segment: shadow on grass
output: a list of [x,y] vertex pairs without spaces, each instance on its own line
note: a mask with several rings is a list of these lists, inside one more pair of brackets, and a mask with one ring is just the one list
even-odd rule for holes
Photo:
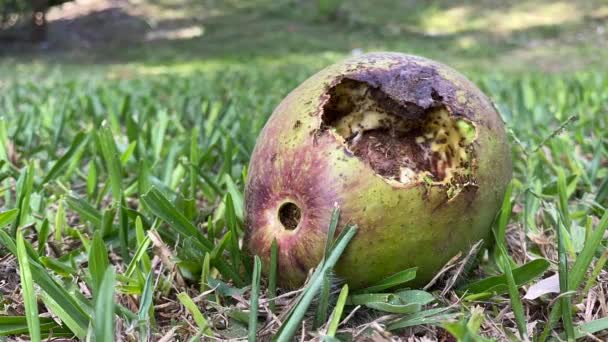
[[[276,60],[292,55],[317,55],[325,52],[348,53],[354,50],[393,50],[423,55],[443,61],[464,60],[469,62],[493,60],[513,50],[525,48],[532,42],[559,38],[565,33],[577,30],[584,22],[572,21],[554,25],[533,25],[503,34],[481,29],[467,29],[449,33],[430,35],[409,22],[419,23],[420,19],[438,6],[443,10],[465,5],[471,8],[468,14],[470,21],[485,14],[493,1],[485,0],[474,6],[470,1],[435,2],[435,7],[421,5],[421,2],[408,2],[410,11],[404,15],[404,25],[396,25],[377,17],[383,11],[377,11],[375,17],[369,14],[363,16],[347,11],[339,14],[336,20],[320,19],[312,7],[302,6],[291,1],[284,1],[277,4],[262,0],[245,5],[240,1],[228,1],[224,5],[209,9],[190,5],[188,1],[151,0],[161,11],[192,12],[187,16],[160,20],[151,23],[118,7],[74,18],[57,20],[50,24],[51,40],[43,47],[24,44],[0,46],[0,56],[31,62],[59,61],[80,64],[107,64],[140,63],[151,65],[211,60],[228,60],[245,62],[250,59],[269,59]],[[550,1],[536,0],[541,5]],[[596,20],[607,22],[605,17]]]

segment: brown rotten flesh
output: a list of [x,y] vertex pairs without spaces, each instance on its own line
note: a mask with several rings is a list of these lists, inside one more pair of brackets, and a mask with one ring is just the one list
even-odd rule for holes
[[460,252],[466,252],[474,242],[488,237],[490,226],[511,176],[511,161],[503,123],[489,100],[471,83],[452,69],[427,59],[394,53],[380,53],[361,56],[329,67],[310,78],[293,91],[279,104],[258,138],[249,168],[245,205],[247,230],[246,243],[250,253],[258,255],[268,264],[271,243],[276,238],[279,249],[279,280],[286,287],[301,285],[309,271],[321,260],[332,210],[336,205],[341,208],[340,227],[348,223],[356,223],[360,228],[336,267],[336,273],[354,287],[366,286],[406,268],[419,267],[414,285],[421,285],[432,278],[445,262]]

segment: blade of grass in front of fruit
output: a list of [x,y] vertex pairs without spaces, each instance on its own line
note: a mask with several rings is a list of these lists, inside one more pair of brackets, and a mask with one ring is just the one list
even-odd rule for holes
[[345,233],[338,238],[334,245],[334,247],[325,261],[318,266],[319,271],[314,273],[302,295],[286,321],[282,325],[273,340],[280,342],[286,342],[291,340],[304,317],[308,308],[322,285],[323,281],[322,275],[329,270],[332,269],[344,251],[346,247],[356,233],[358,228],[355,224],[344,228]]
[[341,290],[337,301],[333,311],[328,325],[327,332],[327,336],[334,337],[337,331],[341,318],[346,301],[348,297],[349,287],[348,289],[348,284],[344,284]]
[[107,125],[103,125],[98,131],[98,139],[99,145],[109,176],[109,181],[113,199],[115,203],[120,203],[122,196],[122,170],[119,158],[119,153],[111,131]]
[[562,296],[560,297],[562,316],[562,320],[568,341],[574,341],[574,334],[572,318],[572,312],[571,299],[568,294],[568,267],[567,254],[564,240],[565,228],[560,220],[556,228],[556,232],[558,243],[558,268],[560,292]]
[[21,283],[22,295],[27,321],[29,337],[31,341],[38,342],[41,340],[40,325],[38,314],[37,298],[30,268],[30,261],[26,249],[22,230],[18,228],[16,240],[17,257],[19,265],[19,270]]
[[399,304],[395,304],[380,302],[371,302],[364,305],[367,307],[376,310],[396,314],[408,314],[417,312],[421,310],[422,306],[417,303]]
[[276,310],[276,299],[275,301],[276,293],[277,280],[278,258],[278,246],[276,238],[274,238],[271,247],[270,263],[269,267],[268,286],[267,294],[269,301],[269,306],[270,310],[274,313]]
[[178,299],[180,302],[189,312],[199,328],[205,335],[209,336],[213,335],[209,325],[207,321],[203,315],[198,308],[196,304],[188,294],[184,292],[180,292],[182,293],[177,294]]
[[115,340],[114,331],[114,315],[115,308],[114,299],[115,277],[114,271],[112,267],[107,267],[104,273],[102,281],[97,294],[96,294],[94,330],[96,342],[112,342]]
[[391,331],[421,325],[436,325],[451,321],[452,320],[461,315],[458,313],[444,313],[451,308],[438,308],[418,312],[396,320],[388,324],[386,330]]
[[252,279],[252,283],[250,303],[250,308],[248,324],[248,342],[255,342],[257,334],[258,312],[258,308],[260,289],[261,261],[257,254],[254,258],[254,263]]
[[[500,294],[508,292],[508,288],[506,276],[503,274],[496,276],[488,277],[462,286],[457,290],[468,293],[467,295],[486,293]],[[513,277],[518,287],[528,283],[542,276],[551,265],[551,263],[545,259],[539,258],[529,262],[512,270]]]
[[330,270],[323,275],[323,281],[320,293],[318,300],[316,313],[315,318],[313,322],[313,330],[317,330],[326,322],[329,304],[329,300],[331,285]]
[[413,267],[399,272],[388,277],[380,281],[372,286],[356,291],[355,293],[372,293],[379,292],[402,285],[416,278],[417,267]]
[[337,207],[335,207],[332,212],[330,223],[328,227],[328,231],[327,235],[325,248],[324,253],[324,258],[328,255],[331,249],[334,239],[336,229],[338,224],[340,213],[340,209]]
[[94,234],[90,246],[88,260],[88,268],[91,278],[93,294],[96,295],[100,291],[103,279],[109,266],[108,255],[105,244],[101,236],[101,233],[98,229]]

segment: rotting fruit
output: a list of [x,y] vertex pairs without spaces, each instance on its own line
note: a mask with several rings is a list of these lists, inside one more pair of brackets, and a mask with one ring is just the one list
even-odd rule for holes
[[272,240],[278,240],[279,282],[286,287],[296,287],[305,280],[310,269],[316,266],[322,258],[331,214],[335,205],[341,209],[340,228],[349,223],[358,224],[359,230],[335,268],[336,274],[355,288],[366,286],[409,267],[418,267],[417,276],[411,286],[421,286],[430,280],[446,262],[460,252],[466,253],[475,242],[489,238],[492,223],[512,174],[510,152],[503,122],[490,100],[472,83],[451,68],[425,58],[395,53],[373,53],[353,58],[326,68],[307,80],[289,94],[277,107],[258,138],[249,167],[245,198],[246,245],[250,253],[257,255],[268,265]]

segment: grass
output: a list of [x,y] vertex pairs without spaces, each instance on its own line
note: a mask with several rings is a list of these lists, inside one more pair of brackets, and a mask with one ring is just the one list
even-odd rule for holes
[[[364,291],[344,292],[335,308],[338,293],[324,273],[330,268],[321,266],[301,293],[267,292],[267,280],[255,280],[260,269],[239,247],[243,232],[242,191],[246,167],[258,131],[281,96],[301,79],[287,77],[283,70],[237,69],[218,74],[144,76],[126,80],[60,80],[39,84],[25,80],[4,88],[0,104],[4,115],[0,123],[2,167],[2,264],[7,273],[18,269],[25,282],[8,276],[3,298],[2,334],[21,334],[39,329],[42,338],[58,334],[83,338],[92,334],[102,339],[112,334],[144,337],[213,335],[218,338],[247,337],[247,326],[257,326],[258,338],[279,331],[280,336],[294,336],[306,321],[305,335],[314,337],[313,322],[320,333],[342,338],[347,334],[421,334],[436,338],[446,332],[499,339],[568,336],[581,336],[608,328],[602,303],[607,283],[605,265],[606,242],[603,236],[608,225],[607,196],[601,192],[607,175],[605,96],[608,80],[599,74],[581,73],[568,77],[534,75],[515,78],[499,74],[473,77],[495,100],[511,132],[515,173],[511,192],[496,223],[498,247],[469,274],[448,271],[434,286],[418,294],[399,286],[416,275],[414,270],[406,270]],[[521,298],[530,284],[559,272],[561,295],[548,293],[532,301]],[[269,298],[282,325],[264,318],[269,311]],[[318,313],[315,294],[324,293],[319,303],[336,314]],[[109,315],[113,293],[107,289],[116,289],[114,315]],[[112,331],[111,319],[121,322],[122,331]],[[357,309],[345,324],[336,326],[338,320]],[[457,278],[454,288],[444,291],[452,276]],[[325,256],[332,258],[334,245],[328,243]],[[32,298],[37,298],[39,313],[32,309]],[[50,313],[60,324],[45,321]],[[420,325],[431,325],[437,328],[420,330]],[[241,303],[259,303],[251,309]]]
[[[196,40],[137,46],[130,55],[106,56],[110,63],[100,66],[60,65],[71,59],[58,56],[60,64],[54,66],[53,56],[25,62],[12,59],[0,63],[0,123],[0,336],[44,339],[50,336],[77,339],[111,340],[115,336],[137,340],[220,338],[291,340],[294,336],[331,341],[370,337],[379,339],[415,337],[440,340],[449,334],[462,341],[607,339],[608,248],[605,234],[608,226],[608,77],[586,61],[597,49],[577,49],[578,72],[549,75],[513,56],[526,47],[511,40],[523,36],[549,43],[589,27],[579,16],[590,9],[571,10],[566,3],[492,7],[491,2],[447,4],[440,1],[420,12],[404,1],[404,11],[383,12],[382,7],[354,1],[344,17],[348,28],[320,20],[310,8],[300,17],[285,4],[259,11],[235,2],[216,8],[205,22],[209,34]],[[357,228],[345,229],[334,238],[339,210],[335,208],[323,261],[302,288],[291,292],[276,287],[276,257],[271,263],[271,278],[260,277],[261,262],[243,251],[243,188],[249,160],[257,135],[274,107],[287,92],[322,66],[339,59],[354,48],[396,50],[421,53],[459,67],[491,97],[504,118],[511,137],[514,179],[495,223],[496,248],[481,252],[481,263],[471,264],[477,250],[452,262],[432,285],[422,290],[407,289],[406,282],[415,276],[415,269],[404,270],[365,290],[353,291],[335,280],[331,269]],[[522,298],[531,286],[557,273],[559,293],[547,291],[536,299]],[[235,34],[234,28],[221,29],[223,21],[248,19],[258,40]],[[546,27],[530,20],[546,6],[564,25]],[[507,19],[490,31],[491,19],[502,10]],[[434,38],[419,32],[431,28],[449,30]],[[293,23],[294,36],[275,29]],[[290,43],[275,45],[271,42],[295,37]],[[179,1],[171,10],[181,15]],[[587,46],[587,38],[571,46]],[[527,10],[531,16],[512,16]],[[404,12],[424,15],[395,16]],[[168,2],[151,2],[163,8]],[[465,48],[467,39],[477,45]],[[159,56],[147,52],[158,48]]]

